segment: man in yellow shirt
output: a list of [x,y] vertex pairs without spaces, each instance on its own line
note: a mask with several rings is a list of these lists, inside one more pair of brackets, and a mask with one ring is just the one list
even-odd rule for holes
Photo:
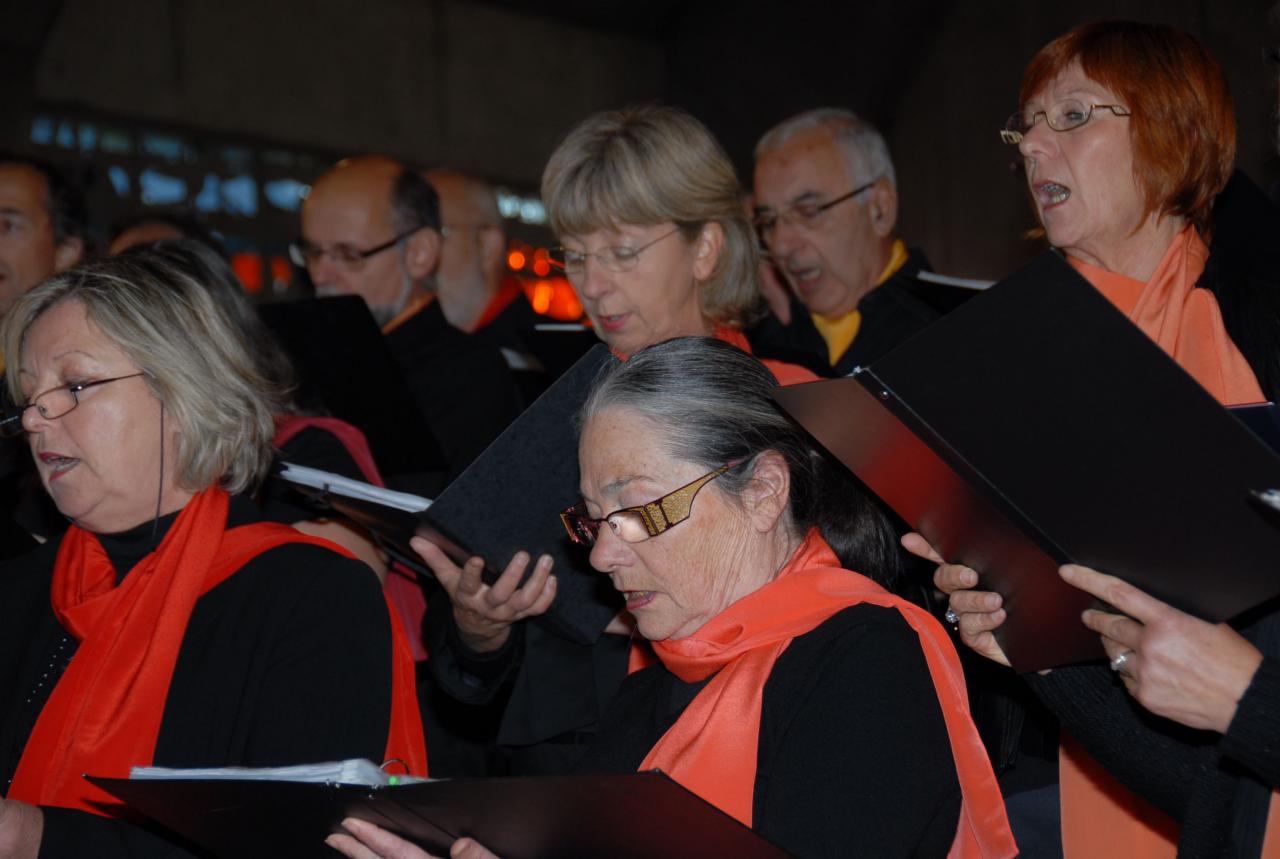
[[819,108],[792,117],[767,132],[756,146],[754,179],[755,223],[772,263],[788,284],[796,301],[789,325],[771,317],[755,330],[752,340],[758,354],[802,362],[828,373],[843,375],[878,358],[967,297],[967,292],[917,278],[930,265],[919,250],[910,251],[896,235],[898,199],[894,169],[885,141],[876,129],[847,110]]

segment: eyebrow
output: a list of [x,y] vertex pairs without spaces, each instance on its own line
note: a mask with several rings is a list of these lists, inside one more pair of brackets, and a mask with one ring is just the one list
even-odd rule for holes
[[792,198],[788,203],[789,206],[794,206],[795,204],[805,202],[816,199],[820,197],[820,192],[816,191],[807,191]]

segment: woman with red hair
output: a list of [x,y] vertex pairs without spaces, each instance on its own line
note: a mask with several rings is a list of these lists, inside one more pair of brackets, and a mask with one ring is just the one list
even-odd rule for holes
[[[1043,48],[1031,61],[1019,92],[1019,106],[1000,134],[1022,154],[1029,190],[1046,237],[1086,279],[1220,401],[1227,405],[1274,400],[1280,386],[1275,237],[1280,234],[1280,215],[1244,177],[1233,174],[1236,123],[1224,76],[1215,59],[1194,38],[1166,26],[1128,22],[1100,22],[1080,26]],[[1117,612],[1086,611],[1082,622],[1101,635],[1111,664],[1071,666],[1028,679],[1068,732],[1061,758],[1063,849],[1069,857],[1208,855],[1280,856],[1280,820],[1268,827],[1269,794],[1280,782],[1275,702],[1280,699],[1280,620],[1274,612],[1233,627],[1205,623],[1108,576],[1085,568],[1063,567],[1064,580],[1107,601]],[[1005,620],[1000,595],[976,590],[979,576],[967,567],[946,564],[918,535],[907,536],[909,549],[940,563],[934,582],[950,595],[948,615],[967,645],[993,660],[1009,664],[991,632]],[[1141,801],[1119,786],[1112,774],[1143,796]]]

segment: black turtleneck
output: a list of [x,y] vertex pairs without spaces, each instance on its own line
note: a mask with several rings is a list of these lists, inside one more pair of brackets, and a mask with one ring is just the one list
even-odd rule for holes
[[[188,623],[162,717],[153,763],[162,766],[269,766],[357,757],[382,758],[390,716],[391,648],[387,609],[376,578],[365,566],[317,546],[292,543],[264,553],[198,600]],[[57,542],[0,566],[0,702],[0,785],[8,786],[39,713],[78,644],[58,623],[48,597]],[[45,832],[40,857],[95,855],[105,857],[187,855],[171,842],[137,826],[65,809],[45,809]],[[132,530],[98,538],[122,576],[157,545],[177,514]],[[245,498],[233,498],[227,527],[258,520],[254,505]]]

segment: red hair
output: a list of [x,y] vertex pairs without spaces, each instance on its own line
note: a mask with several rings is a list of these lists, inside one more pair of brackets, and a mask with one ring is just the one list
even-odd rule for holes
[[1018,99],[1021,108],[1075,61],[1088,78],[1110,90],[1130,112],[1130,134],[1136,178],[1145,196],[1147,211],[1185,217],[1203,232],[1207,230],[1213,201],[1229,180],[1234,167],[1236,126],[1232,101],[1224,74],[1215,58],[1194,37],[1168,26],[1127,21],[1106,21],[1083,24],[1045,46],[1033,57],[1023,77]]

